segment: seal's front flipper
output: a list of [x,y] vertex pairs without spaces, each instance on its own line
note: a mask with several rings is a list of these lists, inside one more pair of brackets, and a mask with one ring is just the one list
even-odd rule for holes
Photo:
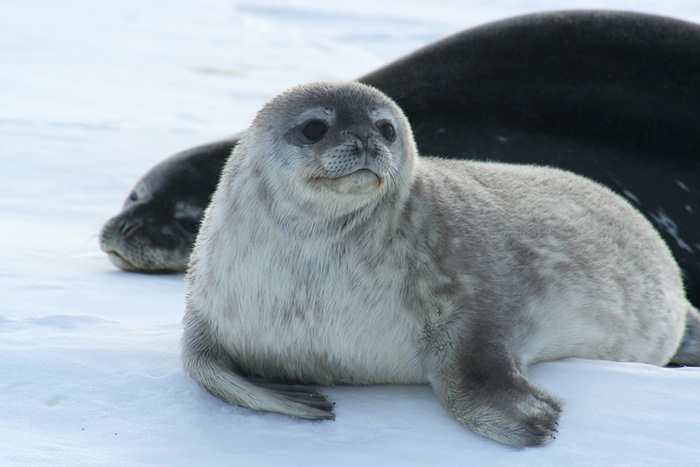
[[505,356],[491,361],[461,362],[434,378],[433,386],[443,406],[463,425],[476,433],[504,444],[519,446],[533,446],[546,444],[555,438],[562,406],[560,401],[532,383],[512,361]]

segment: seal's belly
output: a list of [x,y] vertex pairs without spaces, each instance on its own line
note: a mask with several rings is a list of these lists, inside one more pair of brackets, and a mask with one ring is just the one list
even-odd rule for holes
[[395,279],[367,274],[349,274],[345,271],[326,271],[323,277],[285,268],[278,261],[276,267],[252,269],[244,276],[233,278],[230,287],[230,309],[209,315],[219,340],[243,371],[267,378],[319,384],[377,384],[386,383],[405,384],[428,383],[421,360],[419,343],[420,320],[403,307],[400,297],[400,286]]

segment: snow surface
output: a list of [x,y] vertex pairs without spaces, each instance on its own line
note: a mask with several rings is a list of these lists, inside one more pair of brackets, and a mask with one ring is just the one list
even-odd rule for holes
[[664,369],[645,365],[573,360],[536,365],[531,371],[534,379],[566,401],[558,439],[545,447],[521,449],[502,446],[464,430],[443,411],[429,387],[337,387],[324,390],[336,404],[336,422],[310,422],[228,406],[199,388],[181,371],[177,354],[185,287],[182,276],[139,275],[116,270],[99,250],[96,237],[103,222],[119,211],[122,201],[136,180],[157,161],[179,150],[243,130],[263,102],[293,84],[314,79],[352,79],[430,41],[479,23],[527,12],[567,8],[637,9],[700,22],[700,4],[696,0],[670,1],[431,0],[326,2],[298,0],[232,1],[140,0],[0,0],[0,347],[0,465],[93,466],[344,465],[700,465],[700,369]]

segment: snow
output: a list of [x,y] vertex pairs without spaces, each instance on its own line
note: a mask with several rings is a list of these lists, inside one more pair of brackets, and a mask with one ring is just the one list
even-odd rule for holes
[[0,1],[0,392],[0,466],[373,465],[700,465],[700,369],[668,369],[639,364],[568,360],[537,365],[531,369],[533,379],[566,401],[558,439],[545,447],[519,449],[499,445],[463,429],[441,408],[429,387],[340,387],[323,389],[336,403],[336,422],[301,421],[224,404],[196,386],[180,369],[178,351],[185,287],[182,276],[139,275],[116,270],[96,245],[101,224],[117,212],[130,188],[149,167],[173,152],[237,132],[248,124],[259,106],[284,88],[311,79],[352,79],[428,42],[464,28],[508,16],[547,9],[592,8],[634,9],[700,22],[700,5],[694,0],[661,1],[449,0],[354,1],[338,3],[300,0],[229,1],[67,0]]

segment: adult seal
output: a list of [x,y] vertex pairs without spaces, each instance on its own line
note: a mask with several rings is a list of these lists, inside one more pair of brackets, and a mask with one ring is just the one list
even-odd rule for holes
[[[700,107],[697,94],[700,87],[700,25],[657,16],[607,11],[568,11],[521,16],[468,29],[426,47],[358,79],[379,89],[398,102],[413,125],[415,139],[421,153],[447,157],[547,165],[563,168],[597,180],[632,201],[662,234],[683,271],[689,296],[696,305],[700,305],[700,142]],[[221,167],[236,141],[236,137],[177,155],[152,169],[137,186],[121,213],[103,228],[102,248],[124,262],[116,265],[139,271],[184,271],[200,217],[213,191],[220,172],[208,167]],[[156,252],[169,263],[142,261],[138,255]],[[148,185],[147,197],[139,196],[139,186]],[[201,176],[182,176],[202,171]]]
[[647,220],[626,201],[600,185],[568,172],[544,167],[420,158],[407,120],[393,100],[363,84],[318,82],[293,88],[265,104],[227,162],[196,241],[187,277],[189,286],[182,344],[182,361],[187,372],[209,392],[232,404],[310,419],[334,418],[327,398],[304,384],[401,384],[430,383],[443,406],[461,424],[479,434],[513,446],[541,445],[553,440],[561,407],[559,400],[529,380],[525,372],[529,363],[571,357],[642,362],[700,364],[697,336],[700,316],[686,299],[679,270],[666,245]]

